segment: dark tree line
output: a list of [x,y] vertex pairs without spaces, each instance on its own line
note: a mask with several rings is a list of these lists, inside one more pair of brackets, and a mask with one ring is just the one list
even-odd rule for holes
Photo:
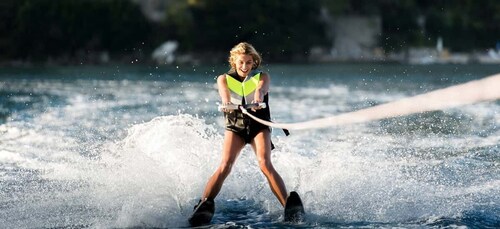
[[[178,23],[169,24],[178,34],[179,40],[187,44],[184,48],[195,50],[202,50],[214,52],[226,51],[239,41],[247,41],[253,44],[270,59],[277,60],[288,60],[295,55],[304,55],[312,45],[324,43],[326,39],[324,35],[324,26],[321,22],[320,13],[320,6],[314,1],[291,0],[286,2],[278,0],[251,1],[218,0],[212,1],[206,0],[187,7],[180,17],[189,18]],[[166,19],[180,16],[172,12]]]
[[138,7],[128,1],[114,0],[99,1],[95,0],[77,0],[73,1],[57,0],[3,0],[0,4],[0,21],[4,22],[0,28],[0,47],[2,51],[0,58],[6,59],[15,58],[34,60],[43,60],[48,57],[73,56],[82,53],[104,50],[114,53],[135,47],[139,48],[142,43],[148,40],[151,28]]
[[152,22],[147,20],[136,3],[126,0],[4,0],[0,2],[0,60],[11,60],[44,61],[48,58],[66,57],[71,58],[91,52],[107,51],[113,56],[121,56],[140,51],[147,53],[166,40],[179,40],[181,51],[197,53],[226,53],[229,48],[239,41],[250,41],[265,55],[267,60],[278,60],[285,61],[306,55],[311,46],[327,46],[331,43],[325,33],[327,26],[321,16],[326,12],[334,17],[346,15],[379,16],[382,20],[382,33],[380,37],[380,44],[387,52],[404,50],[409,47],[434,45],[437,37],[442,37],[447,47],[454,51],[468,51],[493,47],[500,39],[500,0],[380,0],[376,1],[366,0],[261,0],[252,1],[234,0],[169,0],[166,5],[166,16],[163,22]]

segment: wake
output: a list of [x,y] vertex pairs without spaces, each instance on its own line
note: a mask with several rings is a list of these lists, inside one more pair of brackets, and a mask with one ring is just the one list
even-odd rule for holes
[[329,117],[294,123],[276,123],[260,119],[251,114],[245,109],[241,109],[243,113],[262,124],[276,128],[281,128],[295,130],[314,129],[373,121],[388,118],[412,114],[445,109],[481,102],[492,101],[500,99],[500,74],[496,74],[485,78],[433,91],[419,95],[359,110]]

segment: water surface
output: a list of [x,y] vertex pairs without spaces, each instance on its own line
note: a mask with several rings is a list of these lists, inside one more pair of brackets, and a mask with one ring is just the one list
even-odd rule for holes
[[[207,180],[219,163],[223,136],[222,117],[215,104],[219,101],[214,78],[227,69],[216,66],[185,66],[162,68],[139,66],[114,66],[110,67],[64,67],[0,70],[0,226],[7,228],[39,228],[70,227],[74,228],[187,227],[186,220],[202,192]],[[266,228],[272,227],[323,228],[361,227],[366,228],[393,227],[418,228],[437,227],[500,228],[500,103],[496,101],[360,124],[316,130],[294,131],[286,138],[281,131],[274,129],[272,137],[276,147],[271,158],[290,191],[295,190],[301,194],[309,219],[301,225],[282,224],[282,208],[272,194],[249,146],[244,149],[216,201],[215,228],[237,227]],[[333,65],[268,65],[263,67],[272,77],[270,104],[273,119],[278,122],[296,122],[336,115],[419,94],[484,77],[498,72],[498,65],[439,65],[425,66],[358,64],[337,64]]]

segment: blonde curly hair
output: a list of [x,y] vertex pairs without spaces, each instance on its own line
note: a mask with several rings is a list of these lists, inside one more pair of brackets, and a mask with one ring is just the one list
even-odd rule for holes
[[262,59],[260,55],[252,45],[246,42],[241,42],[233,47],[230,51],[230,55],[229,56],[228,61],[231,67],[231,71],[235,71],[236,66],[235,62],[236,58],[236,55],[243,54],[252,56],[254,63],[252,67],[252,70],[257,69],[260,65],[262,61]]

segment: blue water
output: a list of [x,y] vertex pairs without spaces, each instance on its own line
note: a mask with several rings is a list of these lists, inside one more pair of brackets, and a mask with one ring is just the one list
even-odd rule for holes
[[[202,192],[206,181],[218,165],[223,138],[222,115],[217,110],[218,97],[214,77],[224,71],[224,66],[181,66],[173,67],[114,66],[110,67],[64,67],[17,69],[0,69],[0,228],[120,228],[187,227],[186,220]],[[216,212],[212,226],[216,228],[445,228],[500,228],[500,101],[474,104],[452,109],[339,127],[315,130],[294,131],[287,137],[279,130],[273,130],[273,141],[276,147],[271,158],[290,191],[295,190],[301,194],[307,213],[307,222],[296,225],[282,223],[282,209],[259,169],[250,146],[244,149],[216,201]],[[427,66],[356,64],[331,65],[270,65],[263,67],[272,77],[270,104],[273,119],[278,122],[296,122],[331,116],[388,102],[499,73],[500,67],[493,65],[439,65]]]

